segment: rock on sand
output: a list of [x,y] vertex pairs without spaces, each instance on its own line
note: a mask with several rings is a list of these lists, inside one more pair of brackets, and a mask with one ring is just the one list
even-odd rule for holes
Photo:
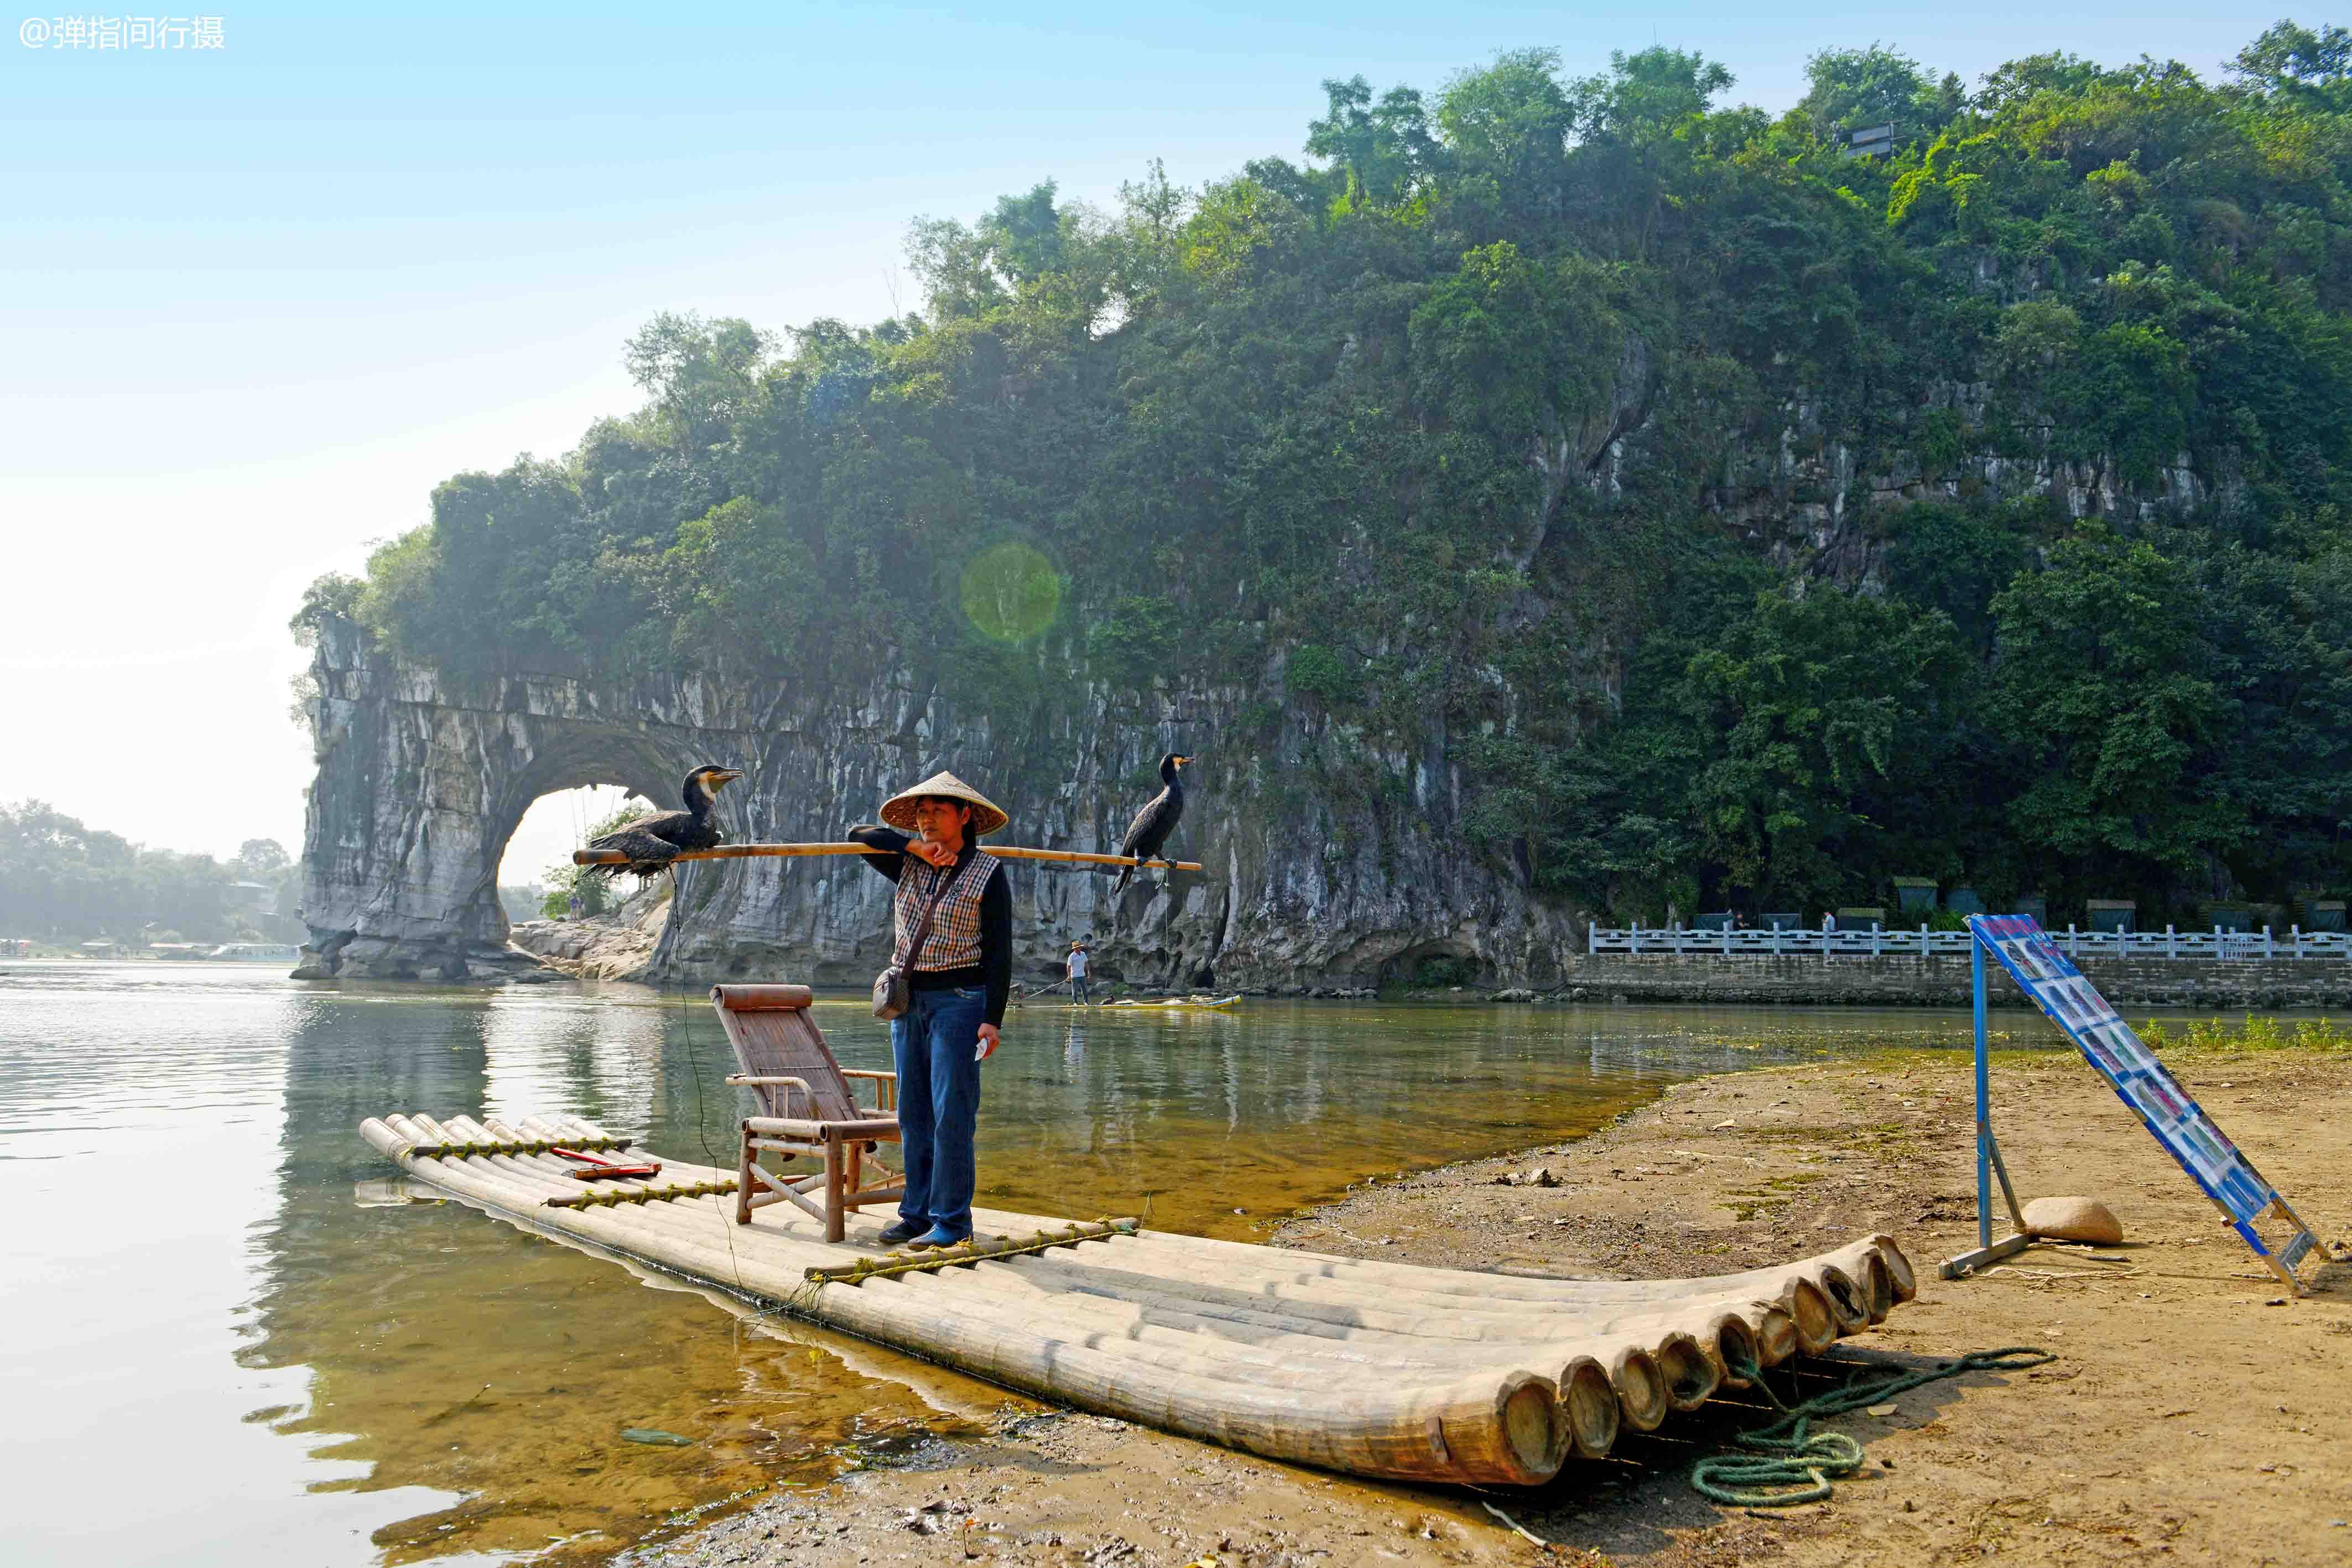
[[2032,1199],[2021,1207],[2026,1230],[2036,1237],[2103,1245],[2121,1242],[2125,1234],[2118,1219],[2104,1204],[2087,1197],[2055,1197]]

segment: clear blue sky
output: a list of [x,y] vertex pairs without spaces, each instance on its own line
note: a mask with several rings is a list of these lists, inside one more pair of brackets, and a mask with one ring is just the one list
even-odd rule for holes
[[2222,6],[2090,1],[2056,11],[2002,4],[1947,15],[1843,5],[1364,4],[1343,6],[1165,5],[1131,16],[1108,6],[712,5],[620,15],[576,5],[483,18],[440,6],[397,16],[225,11],[220,51],[26,49],[13,20],[0,45],[0,529],[9,582],[0,622],[0,801],[37,795],[91,822],[163,846],[226,852],[255,834],[299,846],[308,746],[285,719],[286,681],[300,665],[282,626],[304,583],[421,520],[430,486],[454,471],[569,450],[591,418],[633,405],[619,345],[656,310],[690,308],[779,328],[829,315],[864,320],[920,303],[897,263],[910,218],[973,215],[999,195],[1054,177],[1068,195],[1106,204],[1155,156],[1185,185],[1230,173],[1251,156],[1297,153],[1328,75],[1433,88],[1501,47],[1552,46],[1573,75],[1654,42],[1702,51],[1736,72],[1732,98],[1780,110],[1801,94],[1804,58],[1819,48],[1883,42],[1971,80],[2013,56],[2062,48],[2118,64],[2145,52],[2211,74],[2272,18],[2228,19]]

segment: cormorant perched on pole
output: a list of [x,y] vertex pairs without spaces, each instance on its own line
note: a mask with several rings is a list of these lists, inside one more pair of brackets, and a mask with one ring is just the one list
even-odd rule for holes
[[[1179,770],[1193,758],[1171,752],[1163,756],[1158,771],[1165,788],[1135,817],[1118,852],[1141,860],[1157,858],[1180,821],[1185,803]],[[1121,894],[1137,867],[1121,867],[1113,892],[1114,899]]]
[[706,764],[688,774],[681,786],[686,810],[662,813],[637,820],[614,831],[591,840],[588,849],[622,852],[630,857],[627,865],[596,865],[586,868],[590,874],[614,875],[625,871],[646,879],[667,868],[671,860],[682,851],[715,848],[724,837],[710,817],[716,790],[742,775],[740,771]]

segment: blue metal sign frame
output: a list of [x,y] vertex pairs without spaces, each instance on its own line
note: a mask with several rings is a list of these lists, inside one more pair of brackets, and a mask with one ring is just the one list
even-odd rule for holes
[[[2220,1208],[2254,1253],[2298,1294],[2305,1288],[2294,1270],[2318,1246],[2315,1236],[2031,916],[1969,915],[1973,958],[1979,1185],[1979,1251],[1948,1261],[1942,1271],[1949,1278],[2021,1249],[2029,1241],[1991,1132],[1986,1027],[1986,956],[1990,954],[2051,1021],[2058,1026],[2154,1136]],[[1990,1185],[1997,1173],[2018,1233],[1996,1244],[1990,1238]],[[2294,1230],[2286,1243],[2274,1249],[2255,1228],[2262,1218],[2285,1221]]]

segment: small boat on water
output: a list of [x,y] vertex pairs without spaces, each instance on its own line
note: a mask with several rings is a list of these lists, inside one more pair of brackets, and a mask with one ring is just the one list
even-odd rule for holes
[[1120,999],[1100,1005],[1106,1008],[1118,1009],[1179,1010],[1223,1010],[1233,1009],[1242,998],[1239,993],[1220,997],[1196,996],[1150,1000]]
[[392,1114],[362,1123],[361,1134],[406,1176],[543,1236],[626,1259],[1048,1399],[1280,1459],[1375,1477],[1465,1483],[1538,1484],[1575,1458],[1604,1456],[1623,1429],[1649,1431],[1751,1374],[1874,1324],[1915,1293],[1913,1270],[1890,1238],[1874,1235],[1810,1259],[1722,1277],[1661,1281],[1551,1280],[1383,1262],[1153,1231],[1119,1218],[1088,1222],[976,1208],[973,1240],[939,1252],[887,1252],[877,1242],[887,1215],[850,1214],[836,1243],[822,1217],[789,1203],[738,1208],[737,1172],[661,1157],[657,1176],[581,1181],[562,1150],[654,1163],[650,1153],[574,1116],[486,1119]]

